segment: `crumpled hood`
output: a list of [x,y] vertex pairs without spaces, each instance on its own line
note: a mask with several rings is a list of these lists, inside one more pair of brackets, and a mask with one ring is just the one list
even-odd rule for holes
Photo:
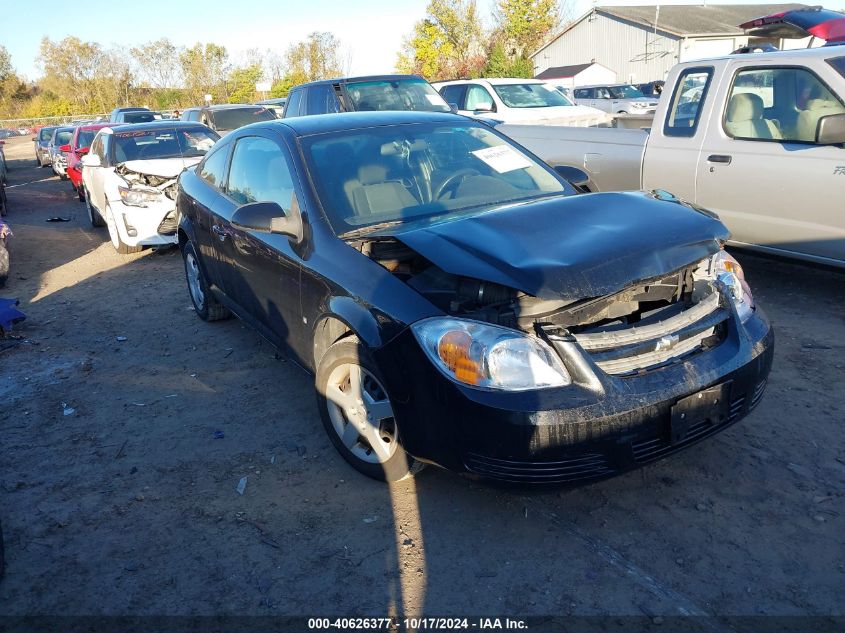
[[449,273],[501,284],[541,298],[574,300],[611,294],[637,282],[669,273],[717,252],[730,233],[718,219],[679,202],[661,201],[644,192],[588,194],[512,206],[448,221],[389,228],[370,234],[394,237]]
[[198,163],[202,157],[193,157],[187,158],[175,157],[171,158],[140,160],[132,160],[122,163],[127,170],[147,175],[157,176],[165,178],[175,178],[185,169]]

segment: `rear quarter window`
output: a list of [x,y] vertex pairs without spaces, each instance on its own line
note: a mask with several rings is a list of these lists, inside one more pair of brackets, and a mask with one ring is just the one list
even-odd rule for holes
[[713,74],[713,67],[697,67],[684,70],[677,80],[664,127],[665,136],[686,137],[691,137],[695,135],[701,115],[702,107],[706,99]]
[[830,58],[826,60],[828,64],[834,68],[844,79],[845,77],[845,56],[840,57]]

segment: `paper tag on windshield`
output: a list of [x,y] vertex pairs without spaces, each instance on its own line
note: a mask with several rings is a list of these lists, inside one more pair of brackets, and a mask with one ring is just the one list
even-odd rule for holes
[[477,157],[499,173],[505,173],[519,169],[531,167],[533,165],[524,156],[508,145],[501,145],[501,146],[485,148],[471,153]]
[[438,95],[430,94],[426,94],[425,96],[429,102],[433,105],[443,105],[443,98]]

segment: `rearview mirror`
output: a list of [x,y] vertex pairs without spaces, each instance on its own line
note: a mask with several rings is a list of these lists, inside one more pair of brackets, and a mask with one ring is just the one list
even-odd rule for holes
[[821,117],[818,121],[817,134],[816,143],[822,145],[832,145],[845,143],[845,113],[840,113]]
[[86,167],[101,167],[101,162],[99,156],[90,154],[86,154],[81,160],[82,165]]
[[59,147],[59,151],[64,152],[69,152],[70,150],[70,145],[68,144],[64,144]]
[[481,102],[477,104],[474,109],[474,112],[495,112],[494,106],[492,102]]
[[[296,207],[287,212],[276,202],[255,202],[242,205],[235,210],[230,223],[237,228],[267,233],[286,235],[292,238],[298,243],[302,238],[303,234],[301,217]],[[294,203],[294,207],[298,206]]]

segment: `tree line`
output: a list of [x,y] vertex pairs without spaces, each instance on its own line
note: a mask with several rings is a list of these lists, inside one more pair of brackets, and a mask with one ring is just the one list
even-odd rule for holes
[[[268,49],[250,49],[236,63],[222,44],[198,42],[191,47],[177,46],[166,37],[131,48],[104,45],[70,36],[58,41],[43,37],[37,62],[41,75],[35,82],[28,82],[14,71],[8,51],[0,44],[0,118],[32,118],[89,113],[105,113],[118,106],[143,105],[158,110],[180,109],[202,104],[207,93],[215,103],[253,102],[256,98],[255,82],[270,81],[269,97],[286,96],[291,87],[304,82],[348,74],[338,38],[331,32],[312,32],[305,40],[292,44],[282,53]],[[472,76],[533,76],[533,67],[529,56],[560,24],[572,0],[515,0],[496,0],[493,12],[493,26],[488,30],[475,0],[430,0],[424,18],[416,23],[404,41],[395,66],[398,72],[418,74],[430,80]]]

